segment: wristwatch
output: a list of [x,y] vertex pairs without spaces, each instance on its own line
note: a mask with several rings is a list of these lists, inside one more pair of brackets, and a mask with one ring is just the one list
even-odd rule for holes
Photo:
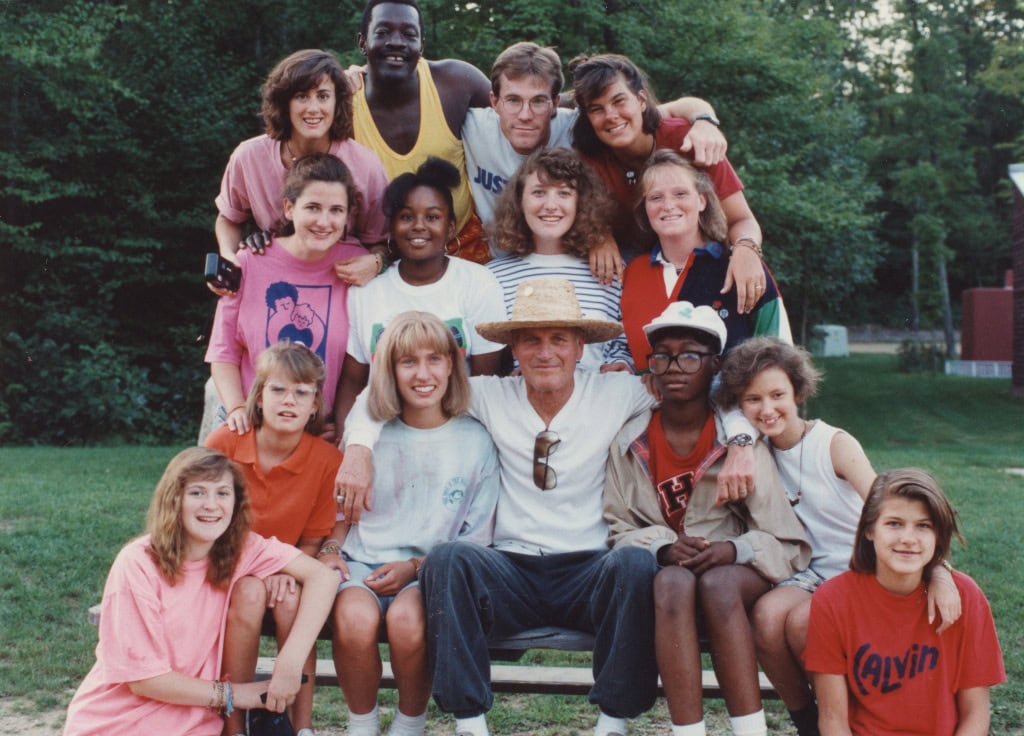
[[708,113],[703,113],[695,116],[693,122],[696,123],[697,121],[704,120],[710,123],[716,127],[720,128],[721,124],[719,119],[712,114]]
[[749,434],[741,433],[734,436],[727,441],[727,446],[734,446],[745,447],[753,444],[753,439]]

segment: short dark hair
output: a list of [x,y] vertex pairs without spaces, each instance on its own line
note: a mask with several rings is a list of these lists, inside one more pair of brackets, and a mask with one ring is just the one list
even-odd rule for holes
[[[294,204],[310,182],[340,183],[345,187],[349,213],[358,208],[362,200],[349,169],[338,157],[327,153],[314,153],[297,160],[287,174],[284,184],[283,197]],[[290,236],[294,231],[294,224],[290,221],[285,221],[280,229],[281,234]]]
[[369,25],[373,9],[379,5],[386,4],[406,5],[414,8],[416,12],[422,39],[423,25],[423,21],[422,12],[416,0],[368,0],[363,11],[360,23],[359,32],[365,40],[368,34]]
[[511,80],[531,76],[541,77],[550,80],[552,97],[557,97],[564,85],[564,79],[560,57],[552,48],[540,46],[532,42],[525,41],[513,44],[501,52],[493,64],[490,75],[492,91],[496,97],[500,96],[500,79],[502,75]]
[[873,542],[867,538],[867,532],[878,522],[884,502],[891,498],[899,498],[924,503],[935,532],[935,549],[933,557],[925,566],[924,579],[928,581],[935,567],[947,559],[954,535],[962,545],[965,541],[959,529],[956,512],[935,479],[926,471],[916,468],[904,468],[881,472],[872,484],[861,515],[856,533],[850,564],[852,570],[864,573],[876,573],[877,558]]
[[452,190],[458,186],[461,179],[458,169],[448,161],[431,156],[414,172],[403,173],[390,182],[384,193],[383,202],[383,210],[389,221],[405,206],[406,199],[412,190],[421,186],[432,189],[439,193],[446,202],[449,212],[449,220],[454,222],[456,217]]
[[294,95],[314,87],[325,77],[331,80],[335,88],[335,107],[333,120],[329,133],[330,140],[345,140],[353,137],[352,93],[341,65],[333,54],[317,49],[307,49],[295,52],[279,62],[268,75],[262,87],[262,102],[261,111],[267,135],[276,140],[287,140],[292,132],[289,110],[289,104]]
[[661,123],[661,115],[657,108],[657,101],[646,75],[627,57],[617,54],[600,54],[593,56],[580,55],[574,58],[569,66],[573,74],[573,93],[579,112],[573,130],[574,145],[585,154],[592,156],[599,154],[604,146],[597,136],[587,114],[587,106],[621,75],[628,88],[638,97],[642,91],[648,105],[642,114],[643,132],[653,134]]
[[753,337],[734,347],[724,361],[720,375],[720,382],[715,398],[718,405],[727,409],[737,405],[743,393],[759,373],[772,368],[778,368],[786,374],[793,387],[795,402],[802,402],[815,394],[821,373],[814,365],[810,354],[802,348],[785,342],[775,337]]
[[562,240],[566,252],[582,259],[608,235],[611,201],[603,183],[591,167],[583,163],[575,152],[566,148],[555,147],[535,151],[523,163],[505,187],[496,205],[493,227],[495,240],[501,250],[524,257],[534,251],[533,235],[526,223],[522,203],[526,179],[535,172],[542,183],[564,182],[577,192],[576,219]]

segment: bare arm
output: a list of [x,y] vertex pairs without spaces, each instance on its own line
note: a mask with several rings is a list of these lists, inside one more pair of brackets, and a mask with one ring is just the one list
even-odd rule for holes
[[866,500],[873,482],[877,475],[858,441],[846,432],[837,432],[833,437],[830,447],[831,461],[837,477],[850,483],[862,499]]
[[706,100],[694,97],[682,97],[668,103],[664,103],[658,108],[663,117],[688,119],[694,125],[684,139],[680,148],[680,152],[693,154],[694,163],[701,166],[707,166],[720,163],[725,159],[728,147],[727,141],[718,126],[706,119],[697,120],[697,115],[708,115],[717,118],[713,108]]
[[956,695],[959,721],[953,736],[986,736],[989,732],[991,715],[990,710],[990,696],[988,687],[978,687],[958,691]]
[[291,576],[302,585],[302,593],[294,623],[287,639],[278,654],[267,692],[267,708],[280,713],[292,703],[300,686],[301,670],[332,607],[336,593],[339,579],[337,572],[304,555],[300,555],[284,566],[280,572]]
[[501,351],[488,353],[471,355],[469,361],[470,371],[471,375],[498,375],[501,361]]
[[243,236],[244,229],[243,225],[233,222],[219,213],[213,227],[221,256],[239,265],[236,254]]
[[[200,707],[206,707],[217,703],[216,684],[212,681],[193,677],[175,672],[169,672],[150,678],[128,683],[129,688],[134,694],[150,699],[173,704]],[[269,688],[269,682],[256,682],[252,683],[231,683],[233,706],[240,709],[263,708],[259,696]]]
[[211,374],[222,403],[227,413],[226,423],[229,428],[241,435],[248,432],[251,428],[245,408],[246,397],[243,392],[239,365],[231,363],[215,362],[211,364]]
[[367,385],[369,376],[369,366],[356,360],[350,354],[346,354],[343,364],[335,399],[334,410],[335,423],[339,437],[343,434],[345,420],[357,396]]
[[[765,290],[765,277],[760,257],[752,248],[740,245],[734,248],[722,293],[726,293],[735,285],[737,292],[737,308],[740,313],[750,313]],[[760,249],[762,241],[761,229],[742,192],[737,192],[722,200],[721,204],[728,225],[729,243],[735,244],[741,241],[750,241]]]
[[811,673],[819,708],[819,726],[822,736],[852,736],[848,718],[848,694],[845,676],[834,674]]

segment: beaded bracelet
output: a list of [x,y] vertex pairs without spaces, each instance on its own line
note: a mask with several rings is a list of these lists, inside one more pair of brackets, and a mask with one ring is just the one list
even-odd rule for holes
[[758,257],[763,259],[763,253],[761,245],[756,242],[752,237],[744,236],[734,242],[731,247],[731,251],[740,246],[748,247],[756,253]]

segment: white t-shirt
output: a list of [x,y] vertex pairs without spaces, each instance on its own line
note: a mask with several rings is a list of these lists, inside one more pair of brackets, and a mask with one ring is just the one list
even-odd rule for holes
[[[489,228],[493,221],[497,199],[507,183],[520,167],[526,156],[516,152],[501,130],[498,115],[492,107],[482,108],[469,108],[463,122],[462,136],[470,187],[476,210],[485,228]],[[571,131],[576,119],[577,111],[560,107],[551,123],[550,135],[546,147],[572,147]],[[491,253],[496,257],[502,255],[491,241]]]
[[504,345],[486,340],[477,334],[475,327],[479,323],[505,320],[505,310],[499,285],[493,275],[483,266],[458,258],[449,258],[446,272],[437,282],[425,285],[410,285],[400,277],[397,264],[365,286],[350,288],[348,294],[349,331],[347,353],[359,361],[370,366],[381,333],[390,320],[400,313],[411,310],[424,311],[436,315],[450,327],[466,357],[500,351]]
[[369,565],[424,555],[435,545],[458,539],[488,546],[492,540],[494,516],[499,487],[497,453],[489,434],[477,420],[463,416],[451,419],[442,426],[431,429],[415,429],[396,419],[386,424],[374,449],[373,510],[363,514],[358,524],[351,526],[342,549],[352,559]]

